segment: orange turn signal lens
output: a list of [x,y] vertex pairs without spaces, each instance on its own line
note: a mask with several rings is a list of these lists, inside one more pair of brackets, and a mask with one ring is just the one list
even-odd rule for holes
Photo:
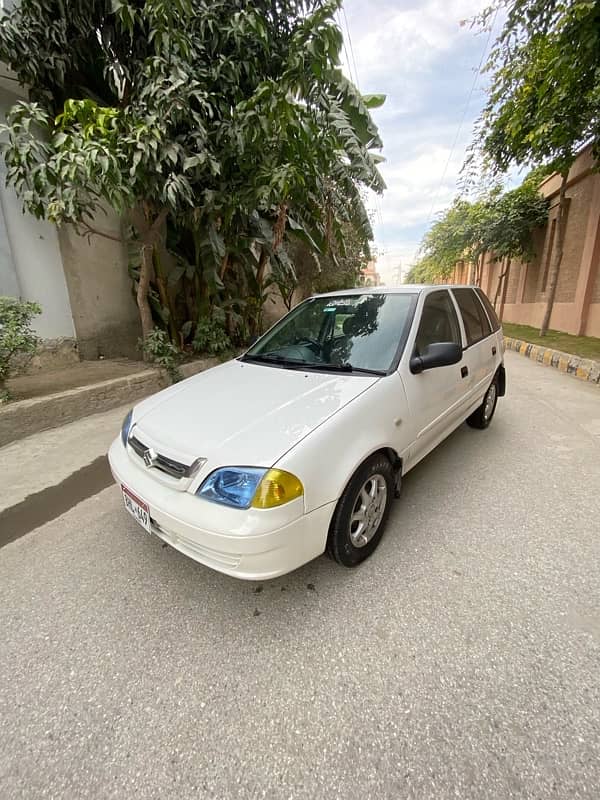
[[251,505],[253,508],[266,509],[276,507],[289,502],[299,497],[303,496],[303,486],[300,480],[292,474],[278,469],[270,469],[265,474],[257,488]]

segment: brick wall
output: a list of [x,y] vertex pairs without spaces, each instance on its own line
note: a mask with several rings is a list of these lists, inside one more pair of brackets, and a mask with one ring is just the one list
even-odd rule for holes
[[[591,147],[586,147],[580,153],[569,174],[566,194],[569,200],[563,253],[550,327],[572,333],[583,333],[600,337],[600,175],[592,155]],[[540,326],[547,301],[550,263],[556,244],[556,221],[559,189],[561,180],[559,175],[552,175],[541,184],[540,190],[550,201],[548,224],[533,233],[533,255],[527,264],[513,261],[506,289],[505,306],[501,308],[501,293],[498,299],[497,310],[512,322]],[[487,253],[482,270],[481,285],[493,302],[504,264]],[[466,283],[469,275],[468,265],[460,266],[455,272],[455,282]]]
[[517,298],[517,293],[522,265],[517,260],[511,264],[510,272],[508,278],[508,283],[505,302],[508,304],[511,303],[515,303]]
[[593,286],[591,297],[591,304],[600,304],[600,268],[597,268],[595,279]]
[[573,302],[586,234],[588,217],[593,190],[592,176],[588,176],[573,186],[567,194],[570,200],[565,235],[564,251],[560,271],[555,302]]

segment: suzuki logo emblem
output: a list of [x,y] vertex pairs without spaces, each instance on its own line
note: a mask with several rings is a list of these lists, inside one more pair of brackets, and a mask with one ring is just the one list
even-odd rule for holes
[[147,468],[151,468],[156,465],[157,459],[157,453],[151,448],[144,450],[143,457],[144,463]]

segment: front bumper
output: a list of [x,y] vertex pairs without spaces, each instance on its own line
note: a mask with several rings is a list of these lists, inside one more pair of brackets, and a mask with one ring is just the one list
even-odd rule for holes
[[329,525],[335,506],[335,501],[305,515],[303,498],[299,498],[281,507],[267,510],[239,510],[215,504],[183,491],[177,491],[157,481],[130,459],[119,437],[111,445],[108,456],[112,473],[117,483],[124,484],[149,506],[153,533],[187,556],[216,570],[235,577],[250,580],[261,580],[277,577],[293,570],[324,552]]

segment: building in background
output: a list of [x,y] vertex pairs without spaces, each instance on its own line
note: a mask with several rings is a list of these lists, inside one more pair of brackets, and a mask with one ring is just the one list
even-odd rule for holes
[[376,269],[376,261],[370,261],[365,268],[361,269],[360,281],[360,285],[365,286],[379,286],[382,282],[379,274]]
[[[567,188],[569,203],[566,221],[564,249],[549,328],[572,334],[600,337],[600,177],[590,144],[580,152],[569,173]],[[477,281],[496,306],[499,316],[508,322],[539,327],[545,311],[548,294],[548,277],[556,236],[556,223],[561,176],[553,174],[540,184],[540,192],[550,200],[548,224],[533,233],[534,257],[528,262],[512,261],[507,272],[507,264],[488,252],[478,270],[474,266],[463,261],[456,265],[452,279],[455,283],[470,283],[477,274]]]

